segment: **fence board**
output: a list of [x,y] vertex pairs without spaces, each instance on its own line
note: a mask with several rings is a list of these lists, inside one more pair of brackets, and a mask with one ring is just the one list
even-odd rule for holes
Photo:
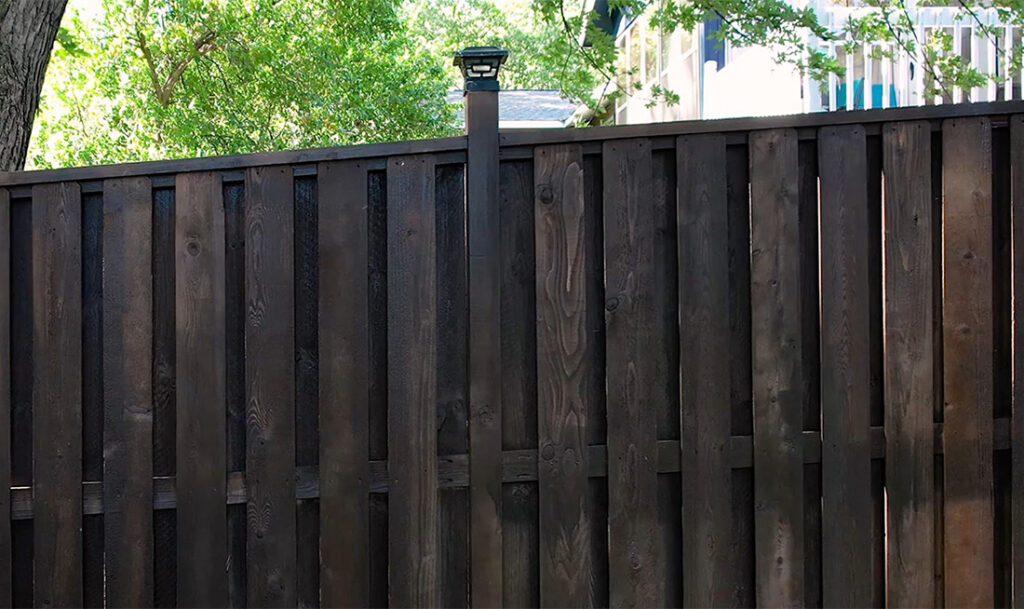
[[109,606],[149,606],[153,604],[152,416],[153,398],[152,385],[153,287],[151,266],[152,238],[152,191],[148,177],[104,181],[103,198],[103,331],[104,457],[103,461],[104,537],[106,599]]
[[790,129],[752,133],[750,137],[751,225],[751,307],[752,325],[754,485],[755,505],[755,539],[758,604],[768,606],[795,606],[802,604],[804,581],[803,503],[801,493],[793,490],[803,488],[803,462],[799,444],[802,426],[801,313],[798,191],[797,186],[798,154],[796,133]]
[[944,479],[945,603],[949,606],[992,606],[994,601],[993,562],[993,539],[992,404],[993,391],[992,354],[992,256],[991,127],[988,119],[953,119],[943,123],[943,222],[944,276],[943,315],[944,371]]
[[587,440],[587,405],[584,401],[589,372],[587,362],[588,338],[585,325],[588,305],[586,297],[585,272],[589,263],[585,259],[583,168],[582,151],[578,145],[538,147],[535,153],[535,212],[537,316],[539,488],[540,569],[540,600],[542,606],[577,607],[590,605],[591,568],[590,559],[590,519],[583,499],[588,491],[586,450]]
[[[174,475],[176,466],[176,437],[175,348],[176,325],[175,302],[175,191],[169,188],[160,188],[153,191],[152,243],[153,301],[153,429],[152,438],[153,474],[159,476]],[[155,607],[175,607],[177,582],[176,567],[176,511],[166,510],[156,512],[153,517],[154,536],[153,547],[153,586]]]
[[888,605],[898,607],[934,606],[934,486],[933,427],[934,397],[932,254],[931,134],[927,123],[887,124],[883,129],[885,192],[884,200],[885,250],[885,370],[886,490],[888,498]]
[[684,605],[695,607],[723,607],[731,604],[734,585],[731,576],[732,513],[722,507],[731,504],[731,471],[724,452],[731,435],[731,350],[722,347],[730,342],[729,298],[730,278],[729,208],[727,202],[726,155],[725,138],[719,135],[681,137],[677,142],[678,181],[679,304],[681,380],[681,467],[683,483],[682,510],[683,523]]
[[[294,214],[295,353],[295,462],[298,467],[316,469],[319,462],[318,328],[319,289],[318,280],[318,186],[315,176],[308,176],[298,168],[294,168]],[[319,502],[313,499],[303,499],[296,503],[296,538],[297,544],[296,579],[296,598],[299,607],[319,607],[321,602],[320,577],[320,525]]]
[[221,178],[213,172],[177,175],[175,209],[175,267],[177,463],[176,468],[178,500],[176,518],[177,544],[177,602],[181,607],[224,606],[229,602],[225,567],[227,558],[226,497],[225,326],[225,230]]
[[[100,482],[104,476],[104,412],[102,319],[103,299],[103,243],[104,205],[102,192],[83,192],[81,200],[82,316],[82,452],[81,456],[83,480]],[[87,608],[102,607],[104,602],[104,531],[103,516],[84,514],[82,526],[83,606]]]
[[[437,167],[435,177],[437,300],[437,353],[446,355],[437,361],[437,442],[440,467],[458,455],[465,455],[472,451],[469,442],[469,397],[468,362],[469,340],[468,280],[466,246],[465,172],[463,165],[444,165]],[[470,488],[442,488],[439,500],[440,525],[445,534],[439,549],[439,593],[442,606],[457,609],[467,606],[469,595],[471,550],[470,543]]]
[[0,523],[0,607],[10,607],[12,603],[12,542],[10,518],[2,516],[10,513],[10,482],[12,478],[11,455],[11,414],[12,408],[11,377],[11,303],[10,276],[11,248],[10,198],[8,189],[0,188],[0,286],[4,287],[0,291],[0,446],[5,447],[0,453]]
[[320,340],[320,431],[329,441],[320,443],[320,508],[321,600],[325,607],[363,607],[369,604],[369,428],[369,342],[367,173],[365,162],[322,163],[318,169],[319,189],[321,193],[319,208],[319,256],[320,278],[319,308]]
[[1013,587],[1010,605],[1014,607],[1024,606],[1024,296],[1024,213],[1024,115],[1013,116],[1010,124],[1011,136],[1012,253],[1012,320],[1013,333],[1012,337],[1013,367],[1011,475],[1012,527],[1012,577]]
[[294,310],[293,181],[291,167],[251,168],[246,175],[245,223],[246,227],[245,274],[246,306],[245,353],[247,395],[246,482],[248,494],[247,515],[247,603],[258,606],[294,606],[296,602],[296,519],[294,470],[295,456],[295,358],[288,346],[294,344]]
[[33,495],[38,511],[33,524],[34,580],[35,604],[41,606],[75,606],[83,603],[82,576],[81,404],[82,394],[81,344],[82,338],[81,299],[81,195],[77,183],[62,183],[32,187],[32,257],[34,322],[33,351],[34,373],[33,408]]
[[611,606],[657,606],[662,604],[659,578],[662,574],[657,545],[658,530],[657,495],[657,414],[651,406],[654,378],[654,359],[650,349],[654,331],[653,280],[654,216],[652,156],[649,140],[638,139],[604,144],[602,158],[606,300],[607,405],[608,426],[615,431],[608,436],[609,490],[609,592]]
[[437,447],[435,408],[436,400],[436,285],[435,266],[436,246],[434,201],[435,173],[433,158],[425,155],[389,158],[387,180],[388,218],[388,428],[390,583],[390,604],[397,607],[436,606],[440,603],[437,577],[439,554],[437,535],[438,527]]
[[820,244],[821,340],[822,511],[829,523],[822,527],[822,554],[823,602],[825,607],[868,606],[872,604],[871,533],[872,514],[869,392],[870,386],[869,334],[867,169],[864,127],[854,126],[820,129],[818,144],[821,198],[820,207]]
[[[500,165],[500,207],[501,280],[500,295],[502,386],[502,444],[504,449],[535,449],[537,445],[536,356],[536,323],[533,165],[529,162],[505,162]],[[506,607],[539,607],[539,545],[537,516],[538,504],[537,485],[534,481],[503,485],[502,538],[503,593],[502,604]]]

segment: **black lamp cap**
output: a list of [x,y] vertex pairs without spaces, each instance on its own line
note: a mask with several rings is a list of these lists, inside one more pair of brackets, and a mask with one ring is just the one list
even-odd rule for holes
[[494,46],[479,46],[475,47],[468,47],[455,53],[453,65],[459,66],[464,78],[464,87],[466,91],[498,90],[497,74],[500,68],[508,57],[508,51]]

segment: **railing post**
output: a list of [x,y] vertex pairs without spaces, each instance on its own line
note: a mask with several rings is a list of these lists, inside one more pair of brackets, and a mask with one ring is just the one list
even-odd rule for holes
[[502,581],[502,426],[500,331],[500,284],[498,83],[497,74],[508,53],[495,47],[471,47],[456,53],[455,60],[465,78],[464,99],[467,146],[466,180],[469,306],[469,403],[470,479],[470,598],[473,607],[497,607],[503,604]]

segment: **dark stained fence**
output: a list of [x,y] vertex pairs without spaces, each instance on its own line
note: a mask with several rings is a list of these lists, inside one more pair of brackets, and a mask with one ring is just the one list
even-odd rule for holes
[[495,134],[361,147],[0,175],[0,477],[0,598],[0,606],[575,606],[1019,606],[1024,603],[1024,350],[1019,333],[1024,264],[1024,104],[1004,103],[743,120]]

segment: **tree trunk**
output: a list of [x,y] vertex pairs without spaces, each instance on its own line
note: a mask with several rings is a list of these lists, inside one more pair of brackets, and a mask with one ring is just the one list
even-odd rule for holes
[[32,126],[45,73],[67,0],[0,0],[0,171],[14,171],[23,169],[29,144]]

